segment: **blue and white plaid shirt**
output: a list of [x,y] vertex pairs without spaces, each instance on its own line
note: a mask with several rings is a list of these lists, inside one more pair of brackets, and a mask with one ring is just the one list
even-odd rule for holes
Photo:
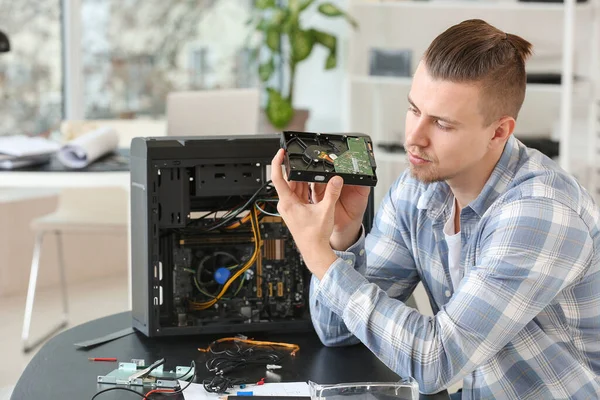
[[[463,379],[463,399],[600,399],[600,211],[589,195],[576,181],[539,152],[529,149],[511,136],[491,176],[479,196],[461,211],[461,269],[465,275],[456,289],[451,285],[443,227],[451,212],[453,195],[445,182],[423,184],[405,172],[391,188],[378,211],[371,233],[339,256],[321,280],[312,277],[310,301],[313,323],[324,345],[337,346],[362,342],[390,368],[402,377],[415,377],[423,394],[438,392]],[[420,280],[424,284],[435,316],[425,316],[404,304]]]

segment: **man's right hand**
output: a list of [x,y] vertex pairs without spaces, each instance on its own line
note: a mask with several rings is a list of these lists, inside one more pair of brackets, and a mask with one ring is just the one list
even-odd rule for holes
[[[368,202],[371,188],[364,186],[344,185],[339,198],[335,205],[334,226],[333,232],[330,239],[330,245],[335,250],[344,251],[354,244],[358,238],[363,218]],[[317,203],[321,201],[325,192],[326,184],[311,184],[312,199],[313,203]]]

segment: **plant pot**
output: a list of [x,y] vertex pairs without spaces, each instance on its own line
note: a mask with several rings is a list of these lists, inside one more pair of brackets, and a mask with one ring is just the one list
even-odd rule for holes
[[306,109],[294,109],[294,115],[292,119],[287,126],[282,129],[277,128],[272,125],[268,119],[263,109],[260,114],[259,127],[259,133],[277,133],[288,130],[293,131],[305,131],[305,126],[310,114],[310,110]]

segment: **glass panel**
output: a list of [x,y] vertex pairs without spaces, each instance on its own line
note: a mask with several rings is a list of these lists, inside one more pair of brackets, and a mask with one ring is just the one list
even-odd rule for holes
[[85,117],[89,119],[100,118],[158,117],[165,114],[166,94],[171,91],[258,86],[258,81],[254,67],[248,62],[249,51],[244,49],[249,30],[246,23],[250,16],[252,0],[82,0],[82,41],[84,72]]
[[60,0],[0,0],[0,30],[10,38],[11,51],[0,54],[0,135],[15,134],[35,135],[45,133],[58,127],[62,117],[63,102],[61,89],[62,81],[62,50],[60,12]]

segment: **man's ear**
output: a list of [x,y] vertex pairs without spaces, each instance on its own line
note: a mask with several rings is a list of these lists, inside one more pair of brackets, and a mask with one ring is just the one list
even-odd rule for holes
[[510,116],[504,116],[497,121],[495,125],[496,126],[493,137],[491,139],[490,145],[500,145],[504,146],[504,144],[513,133],[515,128],[516,122],[514,118]]

